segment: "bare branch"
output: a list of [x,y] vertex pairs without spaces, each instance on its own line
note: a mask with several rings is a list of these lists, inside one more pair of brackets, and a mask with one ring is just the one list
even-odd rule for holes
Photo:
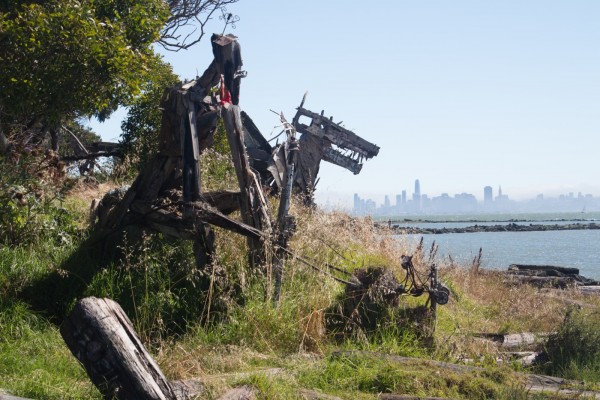
[[[237,2],[239,0],[166,0],[169,6],[171,14],[165,25],[161,38],[158,42],[166,49],[172,51],[186,50],[201,41],[206,32],[206,27],[209,21],[217,14],[226,13],[226,7]],[[223,22],[226,26],[232,24],[231,19],[227,19]]]

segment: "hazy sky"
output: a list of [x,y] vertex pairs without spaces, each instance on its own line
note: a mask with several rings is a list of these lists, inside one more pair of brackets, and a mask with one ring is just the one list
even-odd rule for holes
[[[364,2],[360,1],[322,1],[241,0],[229,9],[241,18],[232,32],[239,37],[247,76],[242,82],[240,106],[248,112],[267,138],[279,132],[278,119],[269,109],[282,111],[290,121],[305,91],[310,92],[304,107],[344,121],[344,126],[381,147],[379,156],[367,162],[358,176],[323,161],[317,190],[319,202],[350,202],[353,192],[382,201],[384,193],[393,196],[403,189],[412,194],[415,178],[420,178],[422,192],[431,196],[469,192],[481,199],[487,184],[516,199],[533,197],[542,192],[547,196],[573,191],[600,195],[600,26],[600,1],[505,0],[499,1],[430,0]],[[187,52],[164,53],[180,77],[191,79],[206,69],[212,58],[208,38]],[[115,129],[96,127],[106,139],[115,138]],[[221,32],[223,23],[215,19],[212,30]]]

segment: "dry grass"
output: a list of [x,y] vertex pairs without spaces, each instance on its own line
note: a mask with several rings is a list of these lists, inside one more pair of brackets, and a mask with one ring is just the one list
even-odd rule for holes
[[[545,333],[555,331],[563,320],[566,308],[573,304],[585,307],[600,308],[600,297],[586,295],[574,290],[541,289],[530,286],[509,283],[501,272],[476,269],[471,266],[451,265],[437,258],[435,248],[424,249],[411,237],[396,236],[392,232],[375,228],[370,218],[355,218],[342,213],[327,213],[293,204],[292,213],[298,216],[298,228],[290,245],[294,254],[310,260],[315,266],[339,278],[347,278],[343,273],[327,267],[332,265],[347,271],[374,266],[385,266],[393,270],[399,280],[403,280],[405,271],[400,266],[400,255],[413,255],[413,262],[420,272],[427,272],[431,262],[439,265],[441,278],[451,289],[450,303],[439,307],[435,338],[436,348],[431,355],[435,358],[452,361],[468,358],[493,362],[500,353],[496,344],[473,337],[478,333],[517,333],[524,332]],[[249,303],[240,307],[234,319],[242,335],[238,346],[211,335],[230,334],[226,331],[207,332],[200,328],[197,333],[163,349],[158,358],[160,364],[170,377],[178,379],[199,378],[207,383],[211,393],[219,393],[248,376],[260,375],[275,369],[283,369],[285,378],[268,378],[268,381],[283,379],[295,389],[298,384],[298,371],[290,366],[291,360],[300,357],[299,365],[306,369],[329,364],[328,358],[322,358],[336,346],[325,329],[324,313],[336,300],[343,287],[326,275],[312,269],[293,256],[286,261],[283,289],[279,309],[271,308],[263,290],[263,299],[251,299]],[[245,260],[245,243],[222,233],[219,246],[222,261],[237,264],[241,274]],[[407,309],[424,304],[425,298],[405,297],[399,307]],[[267,281],[263,287],[267,292],[270,288]]]

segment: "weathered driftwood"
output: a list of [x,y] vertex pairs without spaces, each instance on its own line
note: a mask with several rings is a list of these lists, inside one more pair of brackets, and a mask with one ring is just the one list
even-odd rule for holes
[[221,213],[227,215],[232,213],[240,209],[240,192],[236,191],[222,190],[223,191],[205,192],[201,194],[201,200],[212,207],[216,209]]
[[582,285],[584,286],[579,286],[579,290],[584,293],[591,294],[600,294],[600,286],[590,286]]
[[254,389],[249,386],[244,386],[240,387],[231,389],[217,399],[218,400],[252,400],[256,398]]
[[[251,170],[245,150],[243,136],[243,130],[241,121],[240,110],[238,106],[225,104],[222,110],[222,114],[226,129],[241,194],[240,200],[240,204],[242,219],[244,223],[264,232],[271,232],[271,220],[266,200],[259,181],[255,173]],[[250,259],[254,266],[262,265],[265,261],[265,243],[253,238],[247,238],[251,253]]]
[[[294,192],[303,195],[306,203],[312,203],[312,196],[316,186],[321,161],[323,160],[345,168],[358,175],[365,159],[370,159],[378,154],[379,147],[365,140],[349,130],[342,127],[340,123],[334,123],[331,117],[326,117],[303,108],[306,93],[291,124],[299,135],[298,142],[299,146],[293,183]],[[252,166],[258,171],[264,183],[275,191],[279,191],[283,188],[286,169],[285,142],[274,148],[267,142],[248,116],[243,114],[244,129],[248,134],[245,140]]]
[[535,265],[511,264],[508,269],[507,273],[509,281],[521,283],[525,283],[540,287],[553,287],[563,289],[569,287],[585,285],[591,286],[594,285],[600,285],[600,282],[579,275],[579,269],[575,268],[544,265]]
[[[141,225],[170,236],[193,240],[197,264],[200,269],[212,260],[215,249],[214,234],[208,225],[215,225],[247,236],[255,266],[265,261],[265,239],[271,232],[271,219],[261,185],[249,165],[244,145],[243,130],[240,118],[239,100],[240,80],[243,75],[240,49],[235,36],[213,35],[212,40],[214,59],[202,76],[192,81],[176,85],[166,90],[161,101],[162,117],[159,139],[160,150],[124,194],[120,194],[117,200],[106,198],[101,201],[97,214],[97,227],[103,234],[110,234],[124,226],[134,224]],[[224,118],[231,150],[240,188],[239,192],[202,193],[201,184],[200,153],[212,144],[219,115]],[[221,95],[220,102],[213,96],[206,96],[221,81]],[[223,216],[237,210],[241,209],[242,223]],[[171,205],[163,211],[165,201]],[[175,199],[172,193],[178,193]]]
[[520,348],[537,345],[547,338],[548,334],[524,332],[524,333],[503,334],[485,333],[479,333],[472,335],[475,337],[492,341],[496,343],[503,348]]
[[60,329],[61,334],[72,353],[83,365],[91,380],[106,399],[132,400],[136,399],[161,400],[175,400],[187,398],[190,394],[171,384],[149,354],[135,332],[131,322],[118,304],[111,300],[89,297],[79,301]]
[[[507,352],[500,354],[505,357],[512,362],[517,361],[520,365],[525,366],[532,366],[540,353],[533,351],[521,351],[517,352]],[[500,359],[499,362],[500,363],[504,362],[504,359]]]
[[274,303],[277,304],[280,296],[282,282],[284,270],[284,261],[289,240],[295,229],[295,219],[289,215],[294,180],[299,149],[296,139],[296,132],[293,126],[287,122],[287,121],[281,112],[280,118],[287,136],[287,140],[284,147],[285,165],[285,171],[283,175],[278,212],[275,229],[275,250],[273,260],[274,281],[275,285],[274,296]]

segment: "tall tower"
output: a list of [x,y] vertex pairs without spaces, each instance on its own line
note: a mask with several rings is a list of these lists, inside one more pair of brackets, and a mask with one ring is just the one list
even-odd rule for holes
[[485,186],[484,189],[484,204],[489,204],[493,202],[493,188],[490,186]]
[[415,179],[415,188],[413,195],[413,199],[415,211],[420,212],[421,210],[421,197],[420,184],[419,179]]

